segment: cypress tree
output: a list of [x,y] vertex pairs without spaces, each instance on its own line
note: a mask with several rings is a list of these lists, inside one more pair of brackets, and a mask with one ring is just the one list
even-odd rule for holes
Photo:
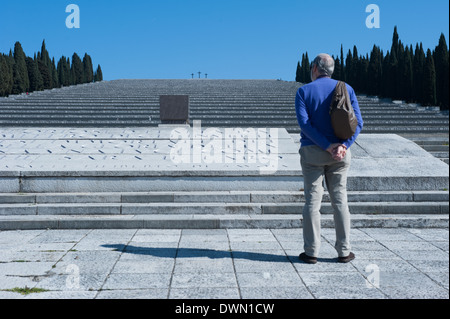
[[83,59],[84,78],[84,83],[89,83],[93,82],[94,78],[94,73],[93,69],[92,60],[90,56],[86,53]]
[[404,61],[404,47],[400,40],[397,55],[398,66],[397,69],[397,82],[398,80],[397,87],[397,99],[404,99],[405,83],[404,79],[405,75],[405,71],[406,69]]
[[346,57],[345,64],[345,78],[347,83],[351,85],[353,85],[354,74],[352,73],[354,72],[353,65],[353,59],[351,51],[349,50]]
[[36,78],[36,85],[35,90],[41,91],[44,90],[44,83],[42,75],[40,72],[38,63],[38,59],[35,52],[33,60],[35,70],[33,73],[35,74]]
[[65,68],[66,73],[65,77],[68,84],[66,85],[70,86],[72,83],[71,65],[70,59],[68,56],[66,61]]
[[46,48],[45,39],[44,39],[42,43],[40,54],[38,56],[38,60],[40,60],[40,65],[38,61],[38,66],[41,73],[43,77],[44,83],[44,87],[45,89],[49,89],[53,88],[53,83],[54,83],[52,78],[53,72],[51,65],[51,60],[48,52]]
[[74,53],[72,57],[72,66],[71,71],[73,82],[75,85],[84,83],[83,82],[84,76],[83,64],[79,56],[75,53]]
[[394,27],[394,28],[392,44],[391,49],[391,55],[393,51],[394,53],[395,51],[395,55],[398,56],[399,44],[399,36],[397,30],[397,26]]
[[28,72],[28,75],[30,83],[30,90],[31,92],[35,91],[39,91],[43,89],[43,82],[42,77],[39,71],[37,64],[32,58],[28,57],[27,56],[26,60]]
[[359,92],[361,89],[361,80],[360,76],[361,68],[360,62],[361,62],[358,57],[358,51],[356,45],[353,46],[352,62],[351,64],[353,69],[351,78],[352,82],[351,83],[355,90]]
[[367,93],[371,95],[375,95],[380,94],[381,88],[381,78],[382,70],[381,53],[380,48],[374,45],[370,56],[368,68],[368,80]]
[[388,72],[388,96],[392,98],[393,99],[399,99],[399,92],[398,85],[399,87],[398,78],[398,73],[399,75],[398,66],[398,61],[397,56],[395,51],[391,51],[389,59],[389,64],[387,72]]
[[97,69],[94,75],[94,80],[95,82],[99,82],[103,81],[103,77],[102,70],[100,65],[98,65]]
[[6,95],[6,93],[4,93],[4,88],[6,80],[6,75],[7,77],[6,71],[6,67],[3,66],[4,62],[3,61],[3,54],[0,53],[0,97]]
[[404,80],[403,87],[403,97],[405,101],[409,102],[413,101],[413,94],[412,90],[413,86],[413,74],[412,57],[410,49],[407,46],[405,49],[403,61],[404,66],[403,67],[403,73],[402,75]]
[[297,82],[301,82],[301,74],[302,72],[300,62],[299,60],[297,64],[296,74],[295,81]]
[[0,96],[7,96],[11,94],[13,82],[12,81],[12,66],[10,62],[10,58],[6,55],[0,54]]
[[305,74],[304,67],[305,55],[303,52],[300,66],[299,75],[299,82],[304,83],[304,78]]
[[365,57],[364,55],[364,57],[361,64],[361,73],[363,81],[363,89],[362,87],[363,92],[367,92],[370,85],[370,84],[368,80],[368,68],[370,59],[368,54],[367,52]]
[[65,63],[65,58],[63,57],[65,56],[61,57],[57,64],[57,71],[59,82],[61,86],[65,86],[65,79],[64,75],[65,75],[63,71],[63,67],[62,63]]
[[57,69],[58,76],[60,85],[63,86],[69,86],[71,83],[70,61],[70,60],[64,56],[62,56],[58,62]]
[[52,82],[52,87],[55,88],[60,87],[59,82],[57,71],[55,64],[55,60],[56,59],[52,58],[51,66]]
[[310,81],[310,71],[309,66],[308,53],[307,52],[302,54],[302,58],[301,61],[302,62],[298,61],[296,72],[296,81],[302,83],[309,83]]
[[39,59],[37,59],[37,62],[39,71],[41,74],[43,82],[44,89],[50,89],[52,84],[52,81],[50,73],[48,67]]
[[449,55],[445,37],[444,34],[441,34],[438,46],[435,48],[433,56],[435,64],[436,76],[436,94],[437,102],[441,107],[443,109],[449,109]]
[[381,89],[380,94],[383,97],[389,97],[390,95],[389,71],[390,61],[390,53],[388,50],[383,60],[382,65],[381,85]]
[[423,91],[424,95],[423,104],[426,105],[436,105],[436,75],[434,61],[430,48],[427,51],[424,68],[423,82],[424,84]]
[[301,83],[305,83],[305,73],[306,73],[304,69],[305,67],[305,54],[302,54],[302,57],[300,70],[301,74],[300,72],[300,81]]
[[416,43],[416,47],[414,55],[413,68],[413,101],[420,103],[423,101],[423,74],[425,59],[425,54],[423,50],[423,46],[421,42],[420,45]]
[[340,81],[341,79],[342,81],[342,66],[339,58],[337,56],[336,58],[332,57],[335,59],[335,70],[333,74],[333,78]]
[[344,57],[343,50],[343,45],[341,44],[340,54],[341,70],[341,80],[344,81],[346,80],[345,73]]
[[303,83],[310,83],[311,81],[310,62],[309,57],[307,51],[302,62],[303,76]]
[[12,94],[18,94],[29,91],[29,83],[28,72],[25,58],[26,58],[25,54],[20,43],[16,41],[14,49],[14,54],[13,77],[13,83]]

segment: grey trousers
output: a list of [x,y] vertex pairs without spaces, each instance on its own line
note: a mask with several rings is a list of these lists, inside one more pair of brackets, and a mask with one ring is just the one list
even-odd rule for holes
[[351,155],[350,150],[347,150],[346,157],[341,161],[335,161],[329,153],[316,146],[307,146],[300,149],[301,163],[304,181],[305,205],[303,211],[303,226],[304,248],[306,255],[313,257],[317,257],[319,253],[321,241],[320,229],[321,231],[320,211],[323,194],[323,182],[324,176],[334,213],[334,218],[336,237],[335,248],[339,257],[345,257],[349,255],[350,251],[350,214],[347,199],[347,175],[351,160]]

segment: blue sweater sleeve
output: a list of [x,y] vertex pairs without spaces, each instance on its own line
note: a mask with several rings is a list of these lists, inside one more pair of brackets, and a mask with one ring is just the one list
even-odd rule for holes
[[303,90],[299,89],[296,96],[295,105],[297,118],[302,134],[304,134],[314,143],[320,147],[325,151],[331,144],[325,136],[319,132],[316,128],[311,125],[311,123],[307,108],[305,103],[303,94]]

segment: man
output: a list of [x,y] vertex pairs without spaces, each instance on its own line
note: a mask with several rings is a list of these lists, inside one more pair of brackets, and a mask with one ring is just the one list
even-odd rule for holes
[[349,236],[350,230],[350,214],[347,201],[347,175],[351,159],[350,148],[363,128],[363,122],[355,92],[350,86],[346,85],[354,111],[358,121],[358,125],[354,136],[346,140],[341,140],[335,136],[332,126],[329,111],[331,99],[338,81],[331,79],[334,69],[334,59],[327,54],[319,54],[311,65],[311,77],[312,83],[305,85],[298,90],[295,103],[297,119],[301,129],[301,146],[300,151],[302,168],[304,179],[305,205],[303,211],[303,223],[304,251],[299,257],[302,261],[309,263],[316,263],[319,252],[321,240],[320,231],[320,210],[323,193],[323,181],[324,177],[334,211],[334,218],[336,234],[335,248],[338,254],[338,261],[345,263],[352,260],[356,257],[351,251]]

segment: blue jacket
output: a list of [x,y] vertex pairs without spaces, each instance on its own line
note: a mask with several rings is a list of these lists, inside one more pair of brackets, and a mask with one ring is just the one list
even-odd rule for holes
[[339,143],[344,144],[348,149],[353,144],[363,127],[363,122],[357,99],[353,88],[347,84],[347,88],[354,111],[358,121],[358,125],[354,136],[346,140],[341,140],[335,136],[331,123],[331,119],[329,114],[329,110],[331,101],[337,81],[326,77],[323,77],[300,88],[297,93],[295,103],[296,113],[299,125],[301,129],[301,146],[317,145],[325,151],[332,143]]

